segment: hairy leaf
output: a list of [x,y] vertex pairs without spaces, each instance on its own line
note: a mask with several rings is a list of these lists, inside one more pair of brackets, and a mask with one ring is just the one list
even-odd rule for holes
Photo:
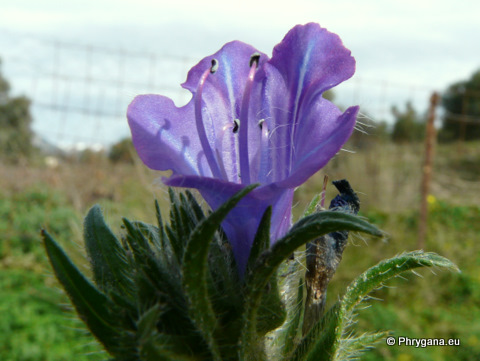
[[296,351],[296,357],[292,360],[307,360],[311,361],[324,360],[341,361],[347,354],[355,357],[361,351],[386,335],[385,333],[367,334],[361,336],[347,335],[348,326],[352,323],[355,307],[373,290],[382,286],[385,281],[400,274],[418,267],[440,267],[458,271],[457,266],[447,259],[436,254],[419,251],[412,251],[383,261],[368,270],[354,280],[347,289],[341,301],[335,305],[311,331],[306,336]]
[[212,238],[229,211],[249,192],[254,189],[257,185],[251,185],[240,191],[201,222],[197,226],[189,238],[184,255],[182,272],[184,289],[189,301],[189,314],[201,332],[209,347],[214,360],[221,360],[220,351],[214,338],[214,334],[217,322],[216,316],[208,292],[208,253]]
[[96,205],[91,208],[86,217],[84,223],[84,236],[87,253],[91,262],[94,280],[96,284],[102,291],[107,292],[112,291],[126,296],[132,299],[133,293],[133,286],[127,260],[126,254],[124,249],[108,226],[106,225],[99,206]]
[[380,236],[381,232],[374,226],[356,216],[345,213],[326,211],[308,216],[298,221],[284,237],[276,242],[271,249],[264,252],[258,259],[253,269],[248,273],[246,283],[247,293],[244,320],[245,323],[242,329],[241,353],[241,357],[247,358],[250,353],[246,346],[253,343],[256,336],[256,326],[257,315],[264,289],[280,264],[286,259],[299,247],[312,239],[331,232],[344,230],[353,231],[362,231],[373,235]]
[[87,325],[96,338],[102,343],[109,352],[113,354],[117,353],[119,348],[118,341],[120,334],[117,328],[115,316],[111,311],[113,306],[109,299],[92,284],[76,267],[60,247],[47,232],[43,229],[42,234],[47,253],[57,278],[60,282],[71,300],[80,317]]

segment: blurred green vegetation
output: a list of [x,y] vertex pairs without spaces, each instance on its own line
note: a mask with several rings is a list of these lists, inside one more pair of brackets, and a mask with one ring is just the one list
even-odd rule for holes
[[78,230],[81,218],[68,203],[65,196],[50,186],[40,184],[22,191],[10,194],[0,194],[0,231],[2,235],[0,246],[0,287],[2,291],[0,299],[0,357],[1,361],[73,360],[100,360],[100,349],[85,330],[83,324],[72,315],[67,297],[61,293],[47,263],[45,254],[38,235],[39,230],[48,224],[48,229],[70,243],[64,243],[72,255],[77,259],[83,259],[82,250],[71,241],[79,238]]
[[10,83],[2,76],[1,65],[2,63],[0,58],[0,157],[5,161],[13,163],[18,163],[27,159],[33,154],[34,150],[32,143],[33,137],[33,133],[31,129],[32,118],[30,112],[30,100],[24,96],[12,97],[10,93]]
[[[472,360],[480,360],[480,325],[476,321],[480,316],[480,229],[480,207],[476,205],[451,205],[446,201],[438,200],[434,197],[429,197],[430,208],[427,249],[448,257],[460,267],[461,273],[419,271],[419,276],[412,274],[405,279],[398,279],[375,292],[372,296],[382,301],[373,300],[369,302],[370,307],[360,313],[358,329],[391,330],[393,336],[405,336],[411,338],[460,338],[461,346],[419,348],[403,346],[388,347],[384,343],[365,355],[364,360]],[[370,264],[373,260],[381,260],[387,254],[396,253],[416,249],[417,221],[417,212],[412,210],[396,214],[380,212],[373,210],[362,214],[383,229],[389,230],[390,238],[387,242],[369,241],[368,247],[351,247],[340,266],[345,268],[334,286],[338,287]]]
[[423,119],[419,116],[411,103],[407,101],[404,112],[395,106],[392,107],[392,113],[395,119],[391,136],[392,141],[396,143],[403,143],[420,142],[424,139],[425,133],[425,119]]
[[442,99],[442,105],[444,109],[444,115],[442,121],[442,126],[439,133],[439,139],[442,141],[455,141],[459,139],[468,140],[476,140],[480,139],[480,69],[473,73],[469,79],[456,82],[450,85],[443,94]]
[[0,200],[0,230],[3,237],[3,241],[0,245],[0,254],[16,259],[23,257],[29,257],[32,262],[37,262],[44,258],[43,250],[38,248],[38,231],[48,223],[50,229],[53,233],[61,235],[65,239],[73,239],[73,230],[80,219],[74,211],[68,206],[64,195],[44,185],[39,185],[20,193],[16,193],[8,197],[3,196]]
[[134,158],[135,150],[132,141],[129,137],[118,142],[112,146],[109,152],[108,156],[111,161],[115,163],[121,162],[134,163]]
[[27,361],[84,360],[98,360],[105,359],[105,354],[101,353],[99,347],[86,332],[82,323],[73,317],[67,303],[66,296],[59,293],[52,276],[46,276],[47,269],[42,272],[35,272],[20,268],[1,268],[0,286],[2,290],[2,296],[0,300],[0,332],[0,358],[4,361]]
[[[82,218],[93,204],[99,203],[113,229],[120,233],[121,216],[154,223],[153,199],[157,198],[166,212],[166,190],[157,184],[158,174],[148,170],[134,158],[134,163],[124,162],[112,163],[100,157],[86,162],[69,163],[63,160],[54,168],[39,164],[28,167],[0,164],[0,229],[2,236],[0,247],[0,360],[13,361],[99,360],[107,358],[70,309],[68,299],[60,291],[46,259],[39,235],[40,228],[46,227],[64,247],[77,264],[86,264],[82,244]],[[437,337],[461,339],[461,347],[435,347],[419,348],[403,346],[388,347],[383,343],[364,355],[364,360],[406,361],[411,360],[480,360],[480,324],[476,321],[480,316],[480,226],[479,188],[480,172],[474,161],[480,157],[480,147],[472,142],[460,155],[452,144],[438,147],[430,205],[428,237],[426,250],[436,252],[450,259],[461,268],[461,274],[421,271],[421,277],[412,274],[405,279],[397,279],[372,295],[382,301],[371,300],[368,307],[360,312],[357,326],[360,331],[391,330],[395,335],[413,338]],[[298,216],[314,194],[320,192],[325,171],[333,179],[346,177],[359,192],[362,202],[362,214],[390,234],[388,240],[366,239],[354,234],[329,289],[328,303],[334,303],[353,278],[379,261],[399,253],[416,249],[418,195],[421,164],[421,147],[373,141],[356,154],[342,153],[297,192],[294,213]],[[333,187],[328,188],[327,201],[333,196]]]

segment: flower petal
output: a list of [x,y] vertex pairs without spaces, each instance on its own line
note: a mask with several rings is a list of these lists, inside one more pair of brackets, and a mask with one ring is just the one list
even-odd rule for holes
[[268,99],[269,127],[272,131],[270,137],[270,148],[272,153],[276,152],[272,166],[272,181],[279,181],[287,177],[292,170],[297,150],[295,146],[305,141],[301,134],[305,122],[304,114],[308,109],[323,92],[351,77],[355,70],[355,61],[349,50],[344,47],[339,37],[316,24],[311,23],[306,25],[294,27],[285,37],[281,43],[274,48],[272,59],[265,65],[266,81],[264,98]]
[[157,95],[141,95],[136,97],[128,107],[127,116],[132,135],[133,143],[141,160],[149,167],[156,170],[172,170],[174,174],[193,174],[210,176],[211,172],[204,156],[194,122],[194,111],[192,102],[181,108],[177,108],[171,99]]
[[[250,251],[260,220],[267,207],[272,205],[272,215],[270,235],[273,242],[283,236],[291,225],[291,211],[294,188],[305,181],[328,162],[340,149],[352,133],[359,107],[351,107],[344,113],[322,97],[322,92],[353,76],[356,61],[344,47],[339,37],[315,24],[294,27],[275,48],[272,59],[261,53],[257,68],[251,68],[251,56],[259,51],[249,45],[237,41],[226,44],[219,52],[205,58],[190,70],[186,81],[182,86],[192,92],[193,98],[185,107],[177,108],[169,98],[151,95],[138,96],[128,108],[128,117],[135,146],[142,160],[151,168],[160,170],[173,169],[173,176],[163,181],[169,186],[197,188],[212,209],[217,209],[248,183],[261,182],[262,185],[246,195],[227,216],[222,225],[232,246],[240,274],[244,273]],[[213,58],[217,61],[218,69],[209,73]],[[241,180],[240,159],[245,176]],[[209,166],[215,170],[215,179]]]
[[319,100],[309,108],[309,112],[304,117],[305,126],[302,126],[298,142],[293,146],[297,147],[291,170],[289,176],[276,184],[281,187],[296,187],[302,184],[311,176],[326,165],[330,159],[336,155],[343,145],[349,138],[353,131],[359,109],[358,106],[348,108],[342,115],[338,108],[329,101],[319,97]]
[[[355,73],[355,60],[351,55],[351,51],[345,48],[339,36],[326,30],[315,23],[311,23],[304,25],[299,25],[290,30],[282,41],[274,48],[272,57],[269,64],[274,66],[284,78],[290,95],[290,101],[289,105],[294,111],[299,108],[301,102],[305,96],[312,98],[350,78]],[[296,117],[296,111],[292,116]]]
[[[234,209],[230,212],[222,223],[223,228],[232,247],[240,274],[244,274],[252,245],[261,219],[268,206],[272,206],[272,213],[270,237],[273,242],[285,234],[291,225],[291,212],[294,189],[285,189],[279,188],[274,185],[268,185],[256,188],[242,199]],[[197,189],[212,209],[216,209],[244,187],[243,185],[212,178],[193,176],[173,176],[163,180],[166,185],[171,186],[193,188]]]
[[[240,182],[239,174],[238,135],[233,132],[235,126],[234,122],[240,120],[240,112],[245,86],[250,68],[250,59],[254,53],[260,54],[258,69],[255,75],[254,92],[261,86],[264,77],[263,65],[269,58],[251,46],[239,41],[233,41],[223,46],[221,50],[212,55],[205,58],[190,70],[186,81],[182,86],[195,94],[199,80],[204,71],[210,68],[212,59],[216,59],[218,66],[217,71],[209,76],[206,81],[202,96],[204,105],[203,120],[208,140],[214,152],[221,161],[220,168],[224,168],[226,177],[229,181]],[[249,131],[249,145],[252,149],[248,152],[252,159],[256,153],[256,146],[258,142],[250,140],[261,137],[259,132]],[[252,97],[251,108],[256,109],[256,97]]]

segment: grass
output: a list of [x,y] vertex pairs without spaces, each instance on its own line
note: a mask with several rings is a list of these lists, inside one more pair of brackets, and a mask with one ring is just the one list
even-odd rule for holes
[[[14,361],[31,360],[98,360],[107,358],[70,310],[66,296],[60,292],[46,259],[38,231],[44,226],[61,242],[78,264],[85,264],[82,246],[82,218],[94,203],[101,205],[112,228],[118,230],[123,216],[148,222],[154,222],[153,198],[157,198],[166,211],[166,192],[157,183],[158,174],[150,171],[138,163],[112,165],[102,158],[88,163],[65,163],[54,169],[41,165],[22,167],[0,165],[0,230],[3,237],[0,246],[0,360]],[[365,354],[364,360],[480,360],[480,324],[474,321],[480,317],[480,201],[480,171],[478,167],[480,148],[477,144],[465,144],[460,154],[456,145],[438,146],[430,204],[427,250],[437,252],[455,262],[463,272],[459,274],[422,272],[421,278],[412,274],[405,279],[398,279],[374,294],[381,302],[371,300],[370,307],[360,312],[357,327],[361,330],[391,329],[396,336],[461,338],[461,347],[435,347],[419,348],[402,346],[388,347],[382,343],[374,350]],[[382,259],[416,248],[417,222],[422,146],[376,144],[373,140],[369,146],[354,154],[342,152],[322,171],[296,192],[294,213],[297,217],[314,194],[320,192],[324,173],[328,173],[330,179],[347,178],[360,193],[363,215],[390,234],[389,240],[364,239],[354,235],[329,290],[329,303],[334,302],[353,278]],[[327,200],[335,195],[333,187],[329,186]]]
[[68,360],[98,360],[105,359],[100,352],[100,348],[86,331],[80,321],[74,318],[67,303],[66,297],[60,293],[52,276],[47,276],[45,272],[33,272],[18,268],[1,269],[0,286],[2,290],[2,297],[0,303],[0,328],[1,332],[0,343],[0,358],[5,361],[30,361],[43,360],[47,361]]
[[[412,273],[404,279],[398,279],[372,294],[381,302],[369,301],[369,307],[360,313],[358,328],[375,330],[384,329],[392,330],[394,336],[405,336],[411,338],[460,338],[461,347],[441,347],[419,348],[402,346],[390,347],[380,344],[377,349],[366,355],[365,360],[480,360],[480,327],[473,321],[480,316],[480,279],[479,275],[480,257],[480,245],[478,241],[480,233],[480,208],[476,206],[455,206],[438,200],[430,209],[427,249],[445,256],[455,262],[461,269],[462,273],[439,272],[435,270],[419,272],[419,277]],[[350,248],[341,266],[345,267],[337,280],[336,286],[346,282],[356,273],[358,268],[364,268],[374,260],[380,260],[388,255],[414,249],[416,244],[416,212],[408,211],[392,216],[388,215],[379,219],[375,213],[369,218],[385,228],[390,229],[392,236],[387,243],[370,241],[368,247]]]

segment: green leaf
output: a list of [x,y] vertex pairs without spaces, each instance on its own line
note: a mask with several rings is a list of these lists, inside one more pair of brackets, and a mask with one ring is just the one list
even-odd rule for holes
[[123,219],[127,235],[126,240],[134,258],[131,267],[135,269],[135,284],[137,292],[137,301],[139,313],[144,312],[147,318],[142,320],[143,333],[147,325],[152,325],[153,321],[145,323],[151,316],[147,317],[149,309],[152,313],[154,306],[160,304],[162,310],[155,325],[158,333],[153,333],[150,338],[143,337],[140,341],[145,359],[176,360],[186,360],[191,359],[191,355],[197,355],[196,359],[208,359],[208,347],[189,317],[187,303],[182,286],[181,272],[176,263],[163,263],[163,258],[152,249],[152,244],[144,233],[143,227],[137,227],[135,222]]
[[129,236],[127,240],[133,251],[134,257],[137,257],[137,263],[140,264],[145,260],[145,257],[154,258],[154,252],[150,244],[149,238],[146,238],[152,233],[148,232],[145,232],[145,228],[141,222],[132,222],[125,218],[122,219],[122,220],[127,231]]
[[276,274],[270,278],[270,279],[262,295],[262,297],[257,314],[257,319],[256,323],[257,327],[257,335],[262,336],[282,325],[286,317],[285,307],[280,296]]
[[155,206],[156,214],[158,229],[158,234],[160,242],[160,247],[159,249],[165,252],[171,251],[167,249],[167,244],[168,240],[167,236],[165,232],[165,226],[164,226],[160,208],[159,204],[157,200],[155,200]]
[[[348,337],[342,340],[342,349],[338,350],[336,357],[336,360],[357,360],[361,357],[362,353],[373,347],[375,343],[377,343],[388,336],[389,332],[379,332],[375,333],[365,333],[359,336],[355,337]],[[310,360],[318,360],[313,354]]]
[[286,235],[275,243],[271,249],[263,253],[258,259],[253,269],[247,276],[247,288],[258,295],[261,294],[261,289],[267,284],[269,279],[281,262],[288,258],[296,249],[312,239],[331,232],[344,230],[365,232],[377,236],[383,235],[376,227],[356,216],[339,212],[325,211],[308,216],[296,223]]
[[332,355],[331,350],[335,340],[335,331],[338,321],[338,312],[340,308],[340,303],[338,302],[326,312],[320,321],[316,323],[295,349],[291,358],[290,361],[302,361],[306,360],[325,361],[332,361]]
[[316,194],[307,207],[304,212],[301,218],[303,218],[310,215],[314,213],[316,209],[316,207],[320,200],[322,195],[322,193],[318,193],[320,194]]
[[[187,191],[178,195],[172,188],[168,189],[170,200],[170,225],[160,227],[162,245],[168,257],[174,256],[178,264],[181,264],[187,241],[196,226],[201,220],[205,218],[204,214],[200,206],[191,192]],[[160,226],[161,220],[160,210],[157,208],[157,217]]]
[[284,237],[285,241],[282,241],[285,245],[291,241],[286,239],[294,239],[297,237],[301,237],[301,239],[312,239],[328,233],[345,230],[346,231],[357,231],[367,233],[376,236],[382,236],[383,234],[380,230],[366,220],[354,215],[337,211],[322,211],[303,218],[293,225],[288,234]]
[[126,254],[122,246],[108,226],[106,225],[99,206],[97,205],[91,208],[86,217],[84,223],[84,235],[87,253],[91,262],[94,280],[96,284],[102,291],[106,292],[113,291],[131,298],[133,297],[133,285],[130,274]]
[[346,336],[354,315],[355,307],[373,290],[381,286],[386,281],[404,272],[420,267],[440,267],[458,271],[457,266],[447,259],[436,254],[419,251],[412,251],[383,261],[368,270],[354,280],[348,287],[341,301],[335,306],[328,313],[312,330],[304,339],[296,351],[297,357],[292,360],[307,360],[311,361],[324,360],[343,360],[346,356],[353,357],[366,347],[369,347],[368,342],[373,343],[384,337],[385,333],[369,334],[358,337],[350,335]]
[[154,247],[153,248],[157,254],[159,252],[162,250],[162,244],[160,236],[160,232],[159,228],[153,225],[149,224],[139,221],[134,221],[132,222],[131,222],[134,227],[143,234]]
[[[184,303],[182,296],[180,270],[176,263],[165,264],[160,261],[164,259],[155,253],[151,246],[149,241],[141,230],[135,224],[124,218],[123,220],[127,234],[126,240],[133,256],[134,260],[131,267],[135,269],[135,283],[137,291],[137,302],[142,307],[150,307],[156,302],[158,298],[172,306],[180,315],[187,310],[180,308]],[[171,316],[175,316],[172,312]],[[181,325],[180,321],[176,321]]]
[[160,317],[165,311],[165,307],[163,307],[159,304],[156,304],[144,312],[141,316],[137,322],[137,337],[140,348],[144,344],[150,341],[150,339],[158,333],[157,328],[157,324]]
[[372,347],[376,343],[387,336],[389,332],[366,333],[356,337],[350,336],[342,340],[342,348],[335,353],[331,350],[335,342],[335,328],[338,319],[333,317],[326,320],[322,327],[315,331],[314,336],[309,339],[310,343],[309,348],[305,347],[307,343],[303,344],[304,350],[304,354],[296,353],[292,361],[297,361],[301,360],[312,361],[331,361],[358,360],[362,353]]
[[200,223],[196,227],[189,238],[184,255],[182,272],[183,276],[183,283],[186,294],[189,301],[189,314],[201,332],[210,349],[213,359],[220,361],[221,357],[219,349],[214,337],[217,321],[208,292],[208,282],[207,278],[208,272],[208,252],[212,238],[229,211],[249,192],[254,189],[257,185],[251,185],[246,187],[235,195]]
[[301,327],[301,323],[303,311],[302,302],[303,304],[303,283],[301,278],[298,283],[298,288],[296,302],[292,305],[290,305],[291,309],[288,311],[292,315],[288,315],[285,329],[283,332],[283,339],[282,352],[284,359],[287,359],[289,355],[293,352],[296,346],[300,342],[299,336]]
[[182,206],[189,214],[189,218],[195,220],[194,224],[198,224],[197,223],[205,218],[205,215],[201,207],[193,195],[190,191],[186,190],[184,195],[182,192],[180,195],[180,199]]
[[87,325],[96,338],[105,346],[106,350],[114,354],[119,350],[118,340],[120,333],[116,326],[115,316],[111,314],[112,305],[108,298],[102,293],[88,280],[83,275],[70,260],[60,247],[47,232],[43,229],[42,234],[47,253],[57,278],[64,288],[72,302],[80,317]]
[[169,239],[173,250],[180,264],[182,259],[187,241],[196,224],[194,219],[189,217],[185,208],[184,208],[180,199],[172,188],[168,188],[171,203],[170,214],[170,230]]
[[227,312],[235,305],[241,308],[241,302],[242,298],[239,293],[241,289],[241,284],[237,266],[235,262],[232,250],[230,244],[218,233],[215,234],[213,242],[211,241],[208,259],[209,270],[210,278],[209,276],[210,285],[209,289],[212,293],[211,296],[216,306],[220,308],[219,312]]
[[[264,335],[268,332],[278,327],[284,322],[286,314],[285,309],[279,294],[278,283],[276,277],[272,277],[265,290],[262,295],[262,299],[260,305],[257,317],[257,331],[260,335]],[[263,216],[258,228],[250,253],[247,265],[247,271],[253,268],[256,261],[261,253],[270,248],[270,222],[272,211],[271,207],[268,207]]]
[[194,357],[195,352],[189,348],[191,342],[187,338],[176,335],[169,335],[158,332],[157,325],[162,314],[168,311],[163,305],[156,304],[145,312],[141,316],[137,323],[137,337],[140,354],[142,360],[151,361],[156,361],[160,360],[169,361],[190,361],[202,359],[202,355],[196,355],[200,357]]
[[244,318],[244,327],[242,328],[241,357],[248,359],[251,352],[248,348],[255,342],[257,324],[256,326],[257,315],[264,289],[280,264],[286,259],[299,247],[312,239],[331,232],[344,230],[353,231],[359,231],[378,236],[382,234],[378,229],[364,220],[356,216],[339,212],[326,211],[324,212],[316,213],[306,217],[297,222],[285,236],[274,244],[271,249],[266,251],[258,258],[254,268],[248,273],[246,281],[246,290],[247,290],[245,311]]
[[178,337],[164,334],[157,334],[142,345],[140,351],[141,361],[187,361],[206,360],[202,356],[196,355],[189,355],[173,351],[170,349],[178,347],[178,343],[182,345],[184,351],[188,351],[188,343],[177,341]]
[[264,213],[258,228],[250,253],[247,265],[247,272],[252,269],[257,259],[262,252],[270,248],[270,224],[272,211],[272,207],[268,207]]
[[[211,243],[208,257],[209,275],[208,279],[209,283],[208,291],[215,311],[220,317],[221,326],[234,327],[238,330],[238,325],[233,325],[241,316],[241,309],[243,305],[242,283],[240,279],[238,270],[231,247],[227,240],[223,236],[220,232],[216,232],[213,240]],[[232,334],[225,334],[226,337]],[[236,342],[236,338],[235,340],[231,342]]]
[[459,271],[458,267],[454,263],[447,259],[434,253],[419,251],[404,253],[390,259],[382,261],[375,266],[369,269],[352,282],[347,289],[342,301],[342,310],[346,313],[351,312],[356,305],[361,302],[368,293],[381,286],[383,282],[399,274],[412,269],[420,267],[440,267],[449,269]]

